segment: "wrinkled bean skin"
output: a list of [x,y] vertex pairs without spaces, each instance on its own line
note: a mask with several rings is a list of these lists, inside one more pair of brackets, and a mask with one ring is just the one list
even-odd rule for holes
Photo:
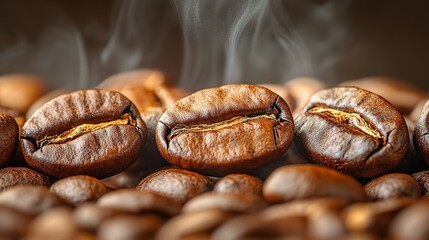
[[165,159],[178,167],[210,175],[221,176],[231,173],[245,173],[271,163],[285,153],[292,141],[294,125],[292,117],[286,102],[276,94],[265,88],[251,85],[239,84],[234,84],[199,91],[178,101],[164,112],[157,125],[156,138],[157,145]]
[[146,139],[146,127],[134,105],[120,93],[98,90],[83,90],[60,96],[50,101],[34,113],[32,117],[24,124],[21,141],[21,146],[24,157],[30,166],[56,178],[62,178],[74,175],[88,175],[100,178],[111,176],[122,171],[131,165],[139,155]]
[[407,149],[409,142],[407,127],[403,116],[388,102],[384,98],[363,89],[352,87],[337,87],[320,91],[313,95],[303,114],[296,118],[296,128],[295,143],[300,151],[310,160],[320,165],[327,166],[357,177],[374,177],[382,174],[394,168],[402,159]]

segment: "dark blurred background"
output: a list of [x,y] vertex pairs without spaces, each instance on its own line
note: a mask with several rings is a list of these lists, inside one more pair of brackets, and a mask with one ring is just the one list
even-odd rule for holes
[[35,73],[46,79],[52,87],[67,87],[77,89],[90,88],[112,74],[138,68],[155,68],[163,70],[172,76],[176,84],[190,91],[212,86],[235,82],[258,83],[283,83],[295,77],[306,76],[316,77],[331,85],[347,80],[376,75],[391,76],[429,90],[428,72],[429,68],[429,3],[423,0],[397,1],[344,0],[266,1],[232,1],[126,0],[122,1],[102,0],[83,1],[47,0],[30,1],[18,0],[0,0],[0,74],[19,72]]

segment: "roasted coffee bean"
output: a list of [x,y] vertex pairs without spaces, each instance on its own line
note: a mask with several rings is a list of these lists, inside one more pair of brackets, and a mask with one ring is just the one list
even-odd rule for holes
[[428,135],[429,129],[429,100],[428,100],[423,107],[419,118],[416,124],[413,139],[414,146],[417,152],[424,161],[429,165],[429,133]]
[[6,75],[0,76],[0,106],[18,110],[20,112],[25,114],[28,108],[40,97],[47,92],[47,87],[45,82],[40,78],[34,75],[24,74],[10,74]]
[[155,130],[160,117],[167,107],[171,106],[175,102],[188,94],[185,91],[179,88],[171,86],[169,77],[164,73],[160,71],[147,69],[142,69],[124,72],[111,76],[98,85],[97,88],[108,90],[118,91],[131,100],[136,106],[140,113],[142,118],[145,123],[148,130],[148,134],[147,143],[143,150],[142,156],[137,160],[136,164],[132,167],[131,171],[138,171],[142,169],[152,169],[152,172],[162,167],[169,165],[161,155],[156,147],[155,138]]
[[209,239],[211,232],[223,223],[234,216],[234,214],[229,213],[216,209],[211,210],[201,211],[195,212],[185,213],[172,218],[165,223],[159,230],[156,235],[156,239],[160,240],[167,239],[171,240],[192,239]]
[[4,189],[19,185],[33,185],[38,186],[49,187],[52,181],[45,175],[28,168],[22,167],[7,167],[9,168],[0,169],[0,191],[4,190]]
[[249,239],[282,239],[288,237],[291,239],[303,239],[306,234],[307,220],[305,217],[299,216],[288,216],[277,218],[270,218],[265,215],[256,213],[252,214],[241,215],[227,221],[214,231],[210,239],[218,240]]
[[19,137],[19,129],[17,124],[13,117],[4,114],[0,114],[0,166],[4,165],[15,153],[18,145]]
[[391,78],[387,77],[368,77],[359,79],[348,81],[341,83],[340,86],[352,86],[362,88],[377,94],[383,97],[387,100],[397,109],[404,114],[409,114],[419,102],[423,99],[427,97],[426,93],[412,85],[398,79]]
[[390,225],[388,233],[389,239],[396,240],[401,240],[405,239],[410,240],[425,240],[429,239],[429,227],[428,223],[429,221],[429,202],[426,200],[410,206],[399,213],[392,221]]
[[124,211],[99,206],[94,203],[85,203],[77,207],[73,212],[73,218],[74,222],[78,225],[78,227],[84,230],[92,232],[96,232],[101,223],[111,217],[127,213]]
[[182,204],[194,197],[200,194],[208,191],[212,189],[213,185],[212,181],[207,177],[203,175],[193,172],[181,169],[171,168],[167,169],[160,170],[150,175],[145,178],[137,185],[136,189],[140,191],[145,191],[157,193],[157,194],[168,197]]
[[293,138],[293,120],[286,102],[276,94],[265,88],[251,85],[235,84],[202,90],[180,100],[168,109],[161,117],[157,127],[156,140],[161,153],[169,162],[181,168],[211,175],[221,176],[231,173],[242,173],[251,171],[274,161],[286,152]]
[[365,233],[370,232],[375,234],[382,235],[386,232],[390,223],[395,215],[403,209],[415,202],[415,199],[405,198],[398,198],[389,200],[366,203],[356,203],[349,206],[342,213],[345,224],[350,232],[356,232]]
[[366,195],[362,186],[354,179],[351,176],[341,173],[329,168],[307,164],[302,165],[295,165],[285,166],[277,169],[268,177],[263,186],[263,193],[266,200],[271,203],[278,203],[296,199],[330,197],[337,197],[346,201],[362,201],[366,199]]
[[419,183],[422,188],[423,193],[426,197],[427,196],[429,195],[429,171],[423,171],[412,174],[412,175],[417,182]]
[[131,165],[139,155],[146,139],[146,127],[134,105],[125,97],[119,93],[99,90],[85,90],[63,95],[50,101],[33,114],[24,125],[21,141],[21,146],[25,158],[29,165],[53,177],[60,178],[75,175],[88,175],[100,178],[111,176],[122,171]]
[[77,175],[62,179],[52,184],[50,191],[55,193],[70,203],[76,205],[82,204],[83,202],[92,201],[96,201],[100,197],[105,194],[111,191],[106,185],[99,180],[95,178],[89,176],[81,175]]
[[265,208],[267,204],[262,197],[253,194],[233,193],[208,192],[197,196],[187,202],[183,207],[182,211],[186,213],[191,212],[203,211],[211,209],[218,209],[226,212],[235,213],[245,213],[254,212]]
[[138,240],[153,239],[157,231],[162,225],[164,221],[161,217],[153,214],[147,214],[142,216],[132,215],[122,215],[113,217],[108,219],[102,223],[97,232],[97,239],[110,240]]
[[33,220],[29,226],[24,238],[24,239],[51,240],[66,239],[64,240],[81,239],[93,239],[93,236],[80,230],[73,220],[72,214],[72,210],[68,208],[55,208],[44,212]]
[[257,195],[262,196],[262,181],[252,176],[245,174],[230,174],[222,178],[217,181],[212,191],[223,193],[234,193],[253,194]]
[[181,204],[178,203],[171,199],[152,192],[145,192],[139,191],[132,189],[121,189],[106,194],[101,197],[97,202],[98,206],[109,208],[121,210],[133,213],[140,213],[153,212],[160,213],[165,215],[170,216],[178,214],[181,209]]
[[0,192],[0,205],[6,206],[17,210],[30,215],[36,215],[41,213],[48,209],[59,206],[68,206],[68,204],[61,198],[56,195],[45,188],[38,186],[14,186],[16,187],[9,188]]
[[114,189],[131,188],[135,188],[142,178],[146,177],[148,174],[145,172],[140,172],[128,171],[126,170],[122,172],[111,177],[100,180],[108,186]]
[[27,227],[31,220],[31,217],[25,214],[11,208],[3,206],[0,206],[0,238],[5,240],[10,239],[21,239],[27,228]]
[[0,106],[0,114],[3,114],[8,115],[14,118],[16,122],[21,134],[22,127],[24,124],[26,120],[25,114],[15,109],[8,108]]
[[313,94],[318,91],[326,88],[326,85],[318,79],[306,77],[300,77],[291,80],[286,83],[285,86],[287,88],[288,92],[292,97],[295,103],[294,109],[292,113],[294,119],[302,113],[304,108],[307,104]]
[[365,90],[353,87],[337,87],[320,91],[312,96],[310,102],[305,108],[305,112],[296,118],[296,131],[295,143],[304,156],[319,165],[328,166],[357,177],[374,177],[387,172],[396,166],[402,159],[407,149],[409,141],[406,123],[402,115],[388,102],[384,98]]
[[421,196],[422,192],[422,189],[419,183],[411,176],[407,174],[397,173],[390,173],[392,174],[387,174],[372,180],[364,186],[365,191],[370,198],[376,200],[384,200],[393,198],[404,197],[412,197],[416,198]]

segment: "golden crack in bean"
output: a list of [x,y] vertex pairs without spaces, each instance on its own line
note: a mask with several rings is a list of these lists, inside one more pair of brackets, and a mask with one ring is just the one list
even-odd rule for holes
[[76,138],[86,133],[95,131],[104,128],[115,125],[131,125],[135,126],[136,124],[134,120],[129,113],[125,113],[118,119],[106,122],[103,122],[95,124],[82,124],[64,132],[58,135],[48,136],[40,140],[36,141],[38,148],[41,148],[49,144],[58,144],[66,142]]
[[325,107],[314,107],[307,111],[310,113],[319,114],[326,117],[333,119],[339,123],[347,125],[358,129],[366,134],[378,139],[382,140],[383,145],[387,144],[386,143],[386,139],[378,130],[373,128],[366,120],[356,113],[350,113],[338,110]]

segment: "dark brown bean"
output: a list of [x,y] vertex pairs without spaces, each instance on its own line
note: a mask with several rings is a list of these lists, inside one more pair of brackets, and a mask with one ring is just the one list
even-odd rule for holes
[[251,194],[233,193],[208,192],[197,196],[187,202],[183,207],[182,211],[186,213],[191,212],[203,211],[211,209],[216,209],[232,213],[243,213],[254,212],[265,208],[267,204],[261,196]]
[[33,185],[38,186],[49,187],[52,181],[45,175],[28,168],[22,167],[7,167],[9,168],[0,169],[0,191],[14,186],[21,185]]
[[119,93],[99,90],[85,90],[63,95],[50,101],[41,107],[24,125],[21,141],[21,146],[25,158],[29,165],[51,176],[59,178],[80,174],[94,176],[100,178],[111,176],[120,172],[130,166],[139,155],[146,139],[146,128],[135,107],[128,99]]
[[402,197],[412,197],[416,198],[421,196],[422,192],[422,189],[419,183],[411,176],[407,174],[397,173],[390,173],[392,174],[387,174],[372,180],[364,186],[365,191],[370,198],[376,200],[383,200]]
[[160,195],[168,197],[182,204],[186,202],[190,199],[200,194],[212,189],[213,185],[212,181],[207,177],[203,175],[193,172],[181,169],[173,168],[166,169],[160,170],[150,175],[145,178],[137,185],[136,189],[140,191],[147,191],[156,193]]
[[127,212],[115,209],[98,206],[97,204],[93,203],[85,203],[74,209],[73,214],[73,220],[77,225],[81,229],[92,232],[96,232],[101,223],[111,217],[127,213]]
[[92,236],[89,234],[79,230],[78,226],[74,222],[72,216],[72,210],[68,208],[55,208],[44,212],[33,220],[29,226],[24,238],[24,239],[51,240],[66,239],[64,240],[79,239],[92,239]]
[[270,175],[265,182],[263,188],[263,193],[266,200],[271,203],[278,203],[288,201],[295,199],[327,197],[337,197],[346,201],[362,201],[366,199],[366,195],[362,186],[354,179],[351,176],[341,173],[329,168],[307,164],[303,165],[292,165],[279,168]]
[[116,216],[108,219],[102,223],[97,232],[97,239],[110,240],[138,240],[153,239],[156,232],[162,225],[164,221],[161,217],[153,214],[147,214],[142,216],[132,215],[126,215]]
[[156,140],[161,153],[169,162],[181,168],[211,175],[222,176],[231,173],[243,173],[251,171],[274,161],[286,152],[293,138],[293,120],[286,102],[276,94],[265,88],[251,85],[237,84],[213,88],[199,91],[178,101],[174,105],[167,109],[161,117],[157,127]]
[[262,181],[252,176],[245,174],[230,174],[222,178],[217,181],[212,191],[223,193],[233,193],[254,194],[262,197]]
[[36,215],[41,213],[51,208],[59,206],[69,206],[66,202],[55,194],[50,192],[45,188],[37,186],[14,186],[16,187],[9,188],[0,192],[0,205],[6,206],[17,210],[30,215]]
[[429,228],[428,224],[429,220],[429,201],[423,201],[412,205],[407,208],[399,213],[392,221],[390,225],[388,233],[389,239],[396,240],[401,240],[405,239],[410,240],[424,240],[429,239]]
[[403,209],[412,204],[417,200],[406,198],[398,198],[389,200],[367,203],[356,203],[349,206],[342,213],[344,221],[349,231],[353,232],[368,233],[368,232],[376,234],[383,236],[387,230],[388,226],[395,215]]
[[218,240],[249,239],[277,239],[281,237],[289,237],[292,239],[296,238],[299,239],[303,239],[306,234],[307,220],[305,217],[299,216],[289,216],[277,218],[266,218],[264,215],[256,213],[257,214],[247,214],[238,216],[227,221],[213,232],[213,234],[210,239]]
[[138,213],[155,212],[163,214],[170,216],[178,214],[181,209],[181,205],[173,200],[171,199],[152,192],[145,192],[139,191],[132,189],[121,189],[108,193],[104,195],[98,200],[97,204],[102,207],[110,208],[115,209],[126,211],[133,213]]
[[429,195],[429,171],[420,171],[422,172],[418,172],[411,175],[415,178],[422,188],[423,193],[426,197],[427,196]]
[[295,144],[304,156],[317,164],[330,167],[357,177],[371,177],[378,176],[394,168],[401,160],[407,150],[409,142],[407,127],[403,116],[388,102],[383,98],[366,90],[353,87],[337,87],[320,91],[313,95],[303,114],[296,118],[296,131]]
[[229,213],[216,209],[211,210],[202,211],[186,213],[177,216],[167,221],[159,230],[155,238],[159,240],[167,239],[171,240],[190,239],[194,238],[199,239],[195,236],[199,236],[203,235],[209,237],[212,231],[226,221],[234,216],[234,214]]
[[18,145],[19,137],[19,129],[17,124],[13,117],[4,114],[0,114],[0,166],[4,165],[15,153]]
[[429,165],[429,133],[428,135],[429,129],[429,99],[424,105],[418,120],[416,124],[413,139],[414,146],[417,152],[424,161]]
[[105,194],[111,191],[106,185],[97,179],[89,176],[81,175],[77,175],[62,179],[52,184],[50,191],[55,193],[70,203],[74,205],[78,205],[88,201],[96,201],[100,197]]

